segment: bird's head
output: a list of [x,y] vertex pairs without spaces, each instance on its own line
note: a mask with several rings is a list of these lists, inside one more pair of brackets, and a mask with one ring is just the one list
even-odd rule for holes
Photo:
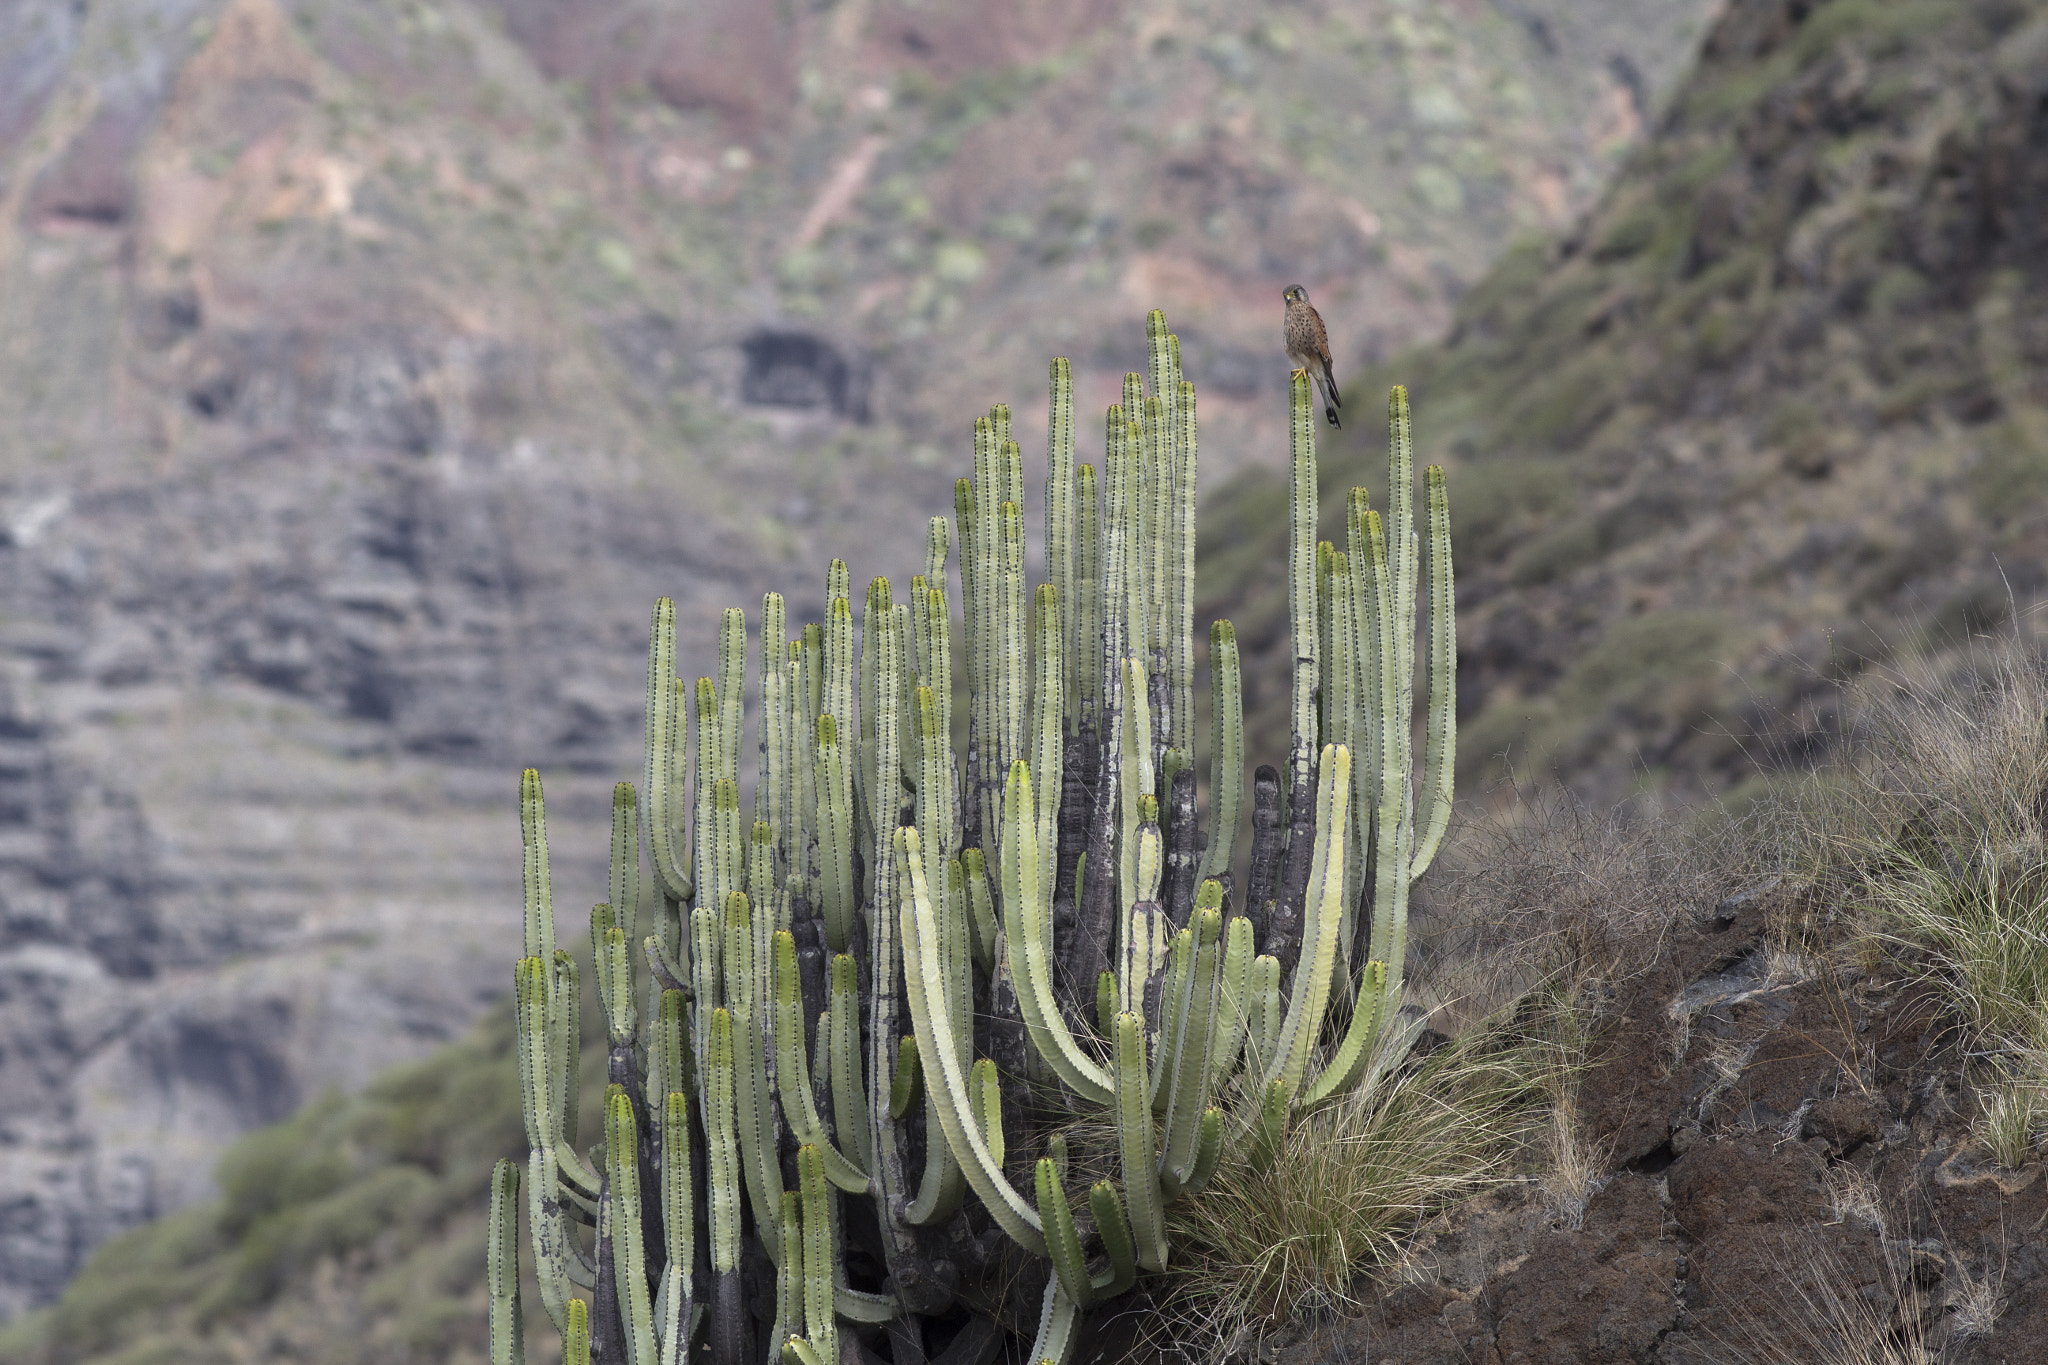
[[1297,284],[1289,287],[1283,293],[1283,300],[1288,303],[1306,302],[1305,288]]

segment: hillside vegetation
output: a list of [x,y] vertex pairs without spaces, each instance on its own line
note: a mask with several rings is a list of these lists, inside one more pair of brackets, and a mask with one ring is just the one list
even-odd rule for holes
[[[1416,395],[1418,449],[1448,465],[1459,558],[1461,761],[1468,795],[1507,775],[1560,778],[1598,800],[1646,788],[1725,794],[1767,768],[1806,761],[1837,734],[1836,683],[1869,667],[2028,615],[2048,586],[2048,129],[2048,7],[2025,0],[1894,3],[1739,0],[1708,36],[1698,69],[1593,212],[1567,235],[1527,238],[1459,302],[1450,337],[1345,382],[1362,411],[1400,381]],[[1236,616],[1241,638],[1284,652],[1278,479],[1258,472],[1211,500],[1204,613]],[[1344,432],[1358,454],[1325,465],[1333,489],[1376,467],[1377,422],[1357,419]],[[1283,659],[1270,653],[1264,675],[1269,740],[1284,702]]]
[[[0,1329],[0,1359],[18,1365],[94,1360],[136,1365],[287,1359],[309,1362],[482,1361],[486,1356],[483,1234],[491,1168],[499,1156],[522,1156],[525,1144],[509,1007],[493,1010],[472,1037],[386,1074],[358,1095],[317,1098],[291,1119],[242,1138],[220,1161],[220,1199],[186,1208],[114,1239],[97,1251],[57,1303]],[[584,1094],[603,1093],[595,1071]]]

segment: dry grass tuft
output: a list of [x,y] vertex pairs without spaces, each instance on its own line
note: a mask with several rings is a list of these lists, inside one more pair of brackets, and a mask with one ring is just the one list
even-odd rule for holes
[[1600,992],[1655,960],[1679,915],[1719,901],[1754,867],[1753,833],[1745,821],[1691,822],[1626,806],[1598,813],[1555,788],[1523,796],[1506,811],[1461,823],[1420,892],[1412,942],[1425,967],[1495,962],[1498,988],[1488,996],[1468,995],[1479,1013],[1538,980],[1564,978],[1574,989]]
[[1362,1089],[1296,1121],[1281,1153],[1267,1170],[1255,1173],[1246,1157],[1247,1133],[1238,1133],[1207,1190],[1169,1210],[1175,1258],[1170,1311],[1178,1319],[1174,1338],[1195,1351],[1202,1342],[1221,1355],[1249,1336],[1306,1315],[1341,1314],[1356,1307],[1359,1278],[1399,1263],[1402,1234],[1423,1216],[1510,1178],[1506,1159],[1531,1141],[1566,1082],[1565,1056],[1552,1037],[1498,1017],[1396,1067],[1371,1089]]
[[1882,1196],[1873,1176],[1863,1169],[1847,1164],[1827,1169],[1824,1177],[1835,1224],[1860,1222],[1883,1236],[1888,1225]]
[[1788,832],[1787,859],[1815,883],[1831,921],[1805,927],[1828,943],[1845,966],[1867,971],[1886,964],[1935,986],[1963,1026],[1980,1093],[1977,1139],[2004,1164],[2030,1159],[2048,1112],[2048,778],[2048,667],[2011,645],[1985,647],[1945,668],[1873,679],[1855,699],[1854,745],[1837,765],[1788,796],[1776,824]]
[[1567,1093],[1551,1107],[1549,1130],[1543,1140],[1544,1170],[1537,1180],[1549,1200],[1553,1226],[1574,1230],[1582,1229],[1586,1207],[1591,1197],[1607,1184],[1612,1158],[1612,1140],[1600,1144],[1589,1139],[1580,1124],[1575,1095]]
[[1845,1240],[1819,1227],[1789,1234],[1760,1293],[1746,1288],[1734,1298],[1734,1322],[1708,1334],[1718,1348],[1710,1358],[1714,1365],[1933,1365],[1951,1355],[1956,1342],[1992,1335],[2007,1305],[2005,1257],[1972,1258],[1932,1240],[1916,1240],[1909,1220],[1895,1219],[1870,1176],[1845,1166],[1827,1176],[1836,1215],[1832,1225],[1861,1224],[1875,1234],[1876,1267],[1845,1254]]
[[2037,1154],[2048,1139],[2048,1088],[2037,1078],[2048,1072],[2038,1061],[2025,1069],[2021,1078],[1992,1083],[1979,1091],[1979,1112],[1971,1126],[1972,1139],[1994,1160],[2009,1169],[2017,1169]]
[[1883,1232],[1884,1214],[1874,1214],[1879,1262],[1876,1277],[1845,1255],[1837,1237],[1817,1229],[1787,1235],[1766,1284],[1739,1293],[1731,1327],[1709,1333],[1719,1349],[1710,1358],[1718,1365],[1936,1365],[1942,1356],[1930,1330],[1941,1312],[1928,1292],[1942,1272],[1916,1253],[1910,1240],[1889,1240]]
[[1907,951],[1925,950],[1922,974],[1942,984],[1981,1044],[2020,1057],[2048,1048],[2048,1017],[2042,1010],[2048,995],[2048,865],[2030,862],[2041,852],[1986,838],[1973,848],[1902,851],[1899,862],[1869,888],[1879,932]]
[[1987,1264],[1980,1270],[1974,1270],[1959,1260],[1950,1260],[1949,1275],[1951,1285],[1948,1302],[1949,1319],[1953,1333],[1965,1338],[1989,1336],[1995,1329],[1997,1321],[2005,1307],[2005,1289],[2006,1263],[2002,1258],[1996,1266]]

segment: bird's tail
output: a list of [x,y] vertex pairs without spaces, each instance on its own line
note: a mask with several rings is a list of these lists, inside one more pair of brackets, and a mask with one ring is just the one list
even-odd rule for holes
[[1338,409],[1342,405],[1329,361],[1324,361],[1320,381],[1326,400],[1325,415],[1332,428],[1342,429],[1338,415]]

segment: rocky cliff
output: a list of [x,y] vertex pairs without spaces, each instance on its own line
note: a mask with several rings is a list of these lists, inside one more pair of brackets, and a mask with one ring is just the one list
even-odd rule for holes
[[1171,309],[1202,392],[1212,473],[1273,456],[1279,287],[1309,284],[1349,365],[1442,329],[1454,299],[1516,233],[1572,223],[1683,68],[1706,0],[1337,1],[1272,8],[1054,0],[1003,7],[859,0],[804,6],[519,0],[23,0],[0,9],[0,1315],[51,1296],[95,1243],[208,1192],[213,1158],[233,1135],[459,1033],[503,986],[516,863],[513,776],[528,763],[548,773],[565,903],[596,898],[602,793],[635,765],[645,614],[657,593],[680,599],[687,650],[702,651],[717,607],[817,580],[834,553],[862,574],[903,571],[874,541],[913,546],[973,412],[1008,399],[1029,442],[1046,357],[1073,355],[1089,402],[1107,401],[1147,306]]

